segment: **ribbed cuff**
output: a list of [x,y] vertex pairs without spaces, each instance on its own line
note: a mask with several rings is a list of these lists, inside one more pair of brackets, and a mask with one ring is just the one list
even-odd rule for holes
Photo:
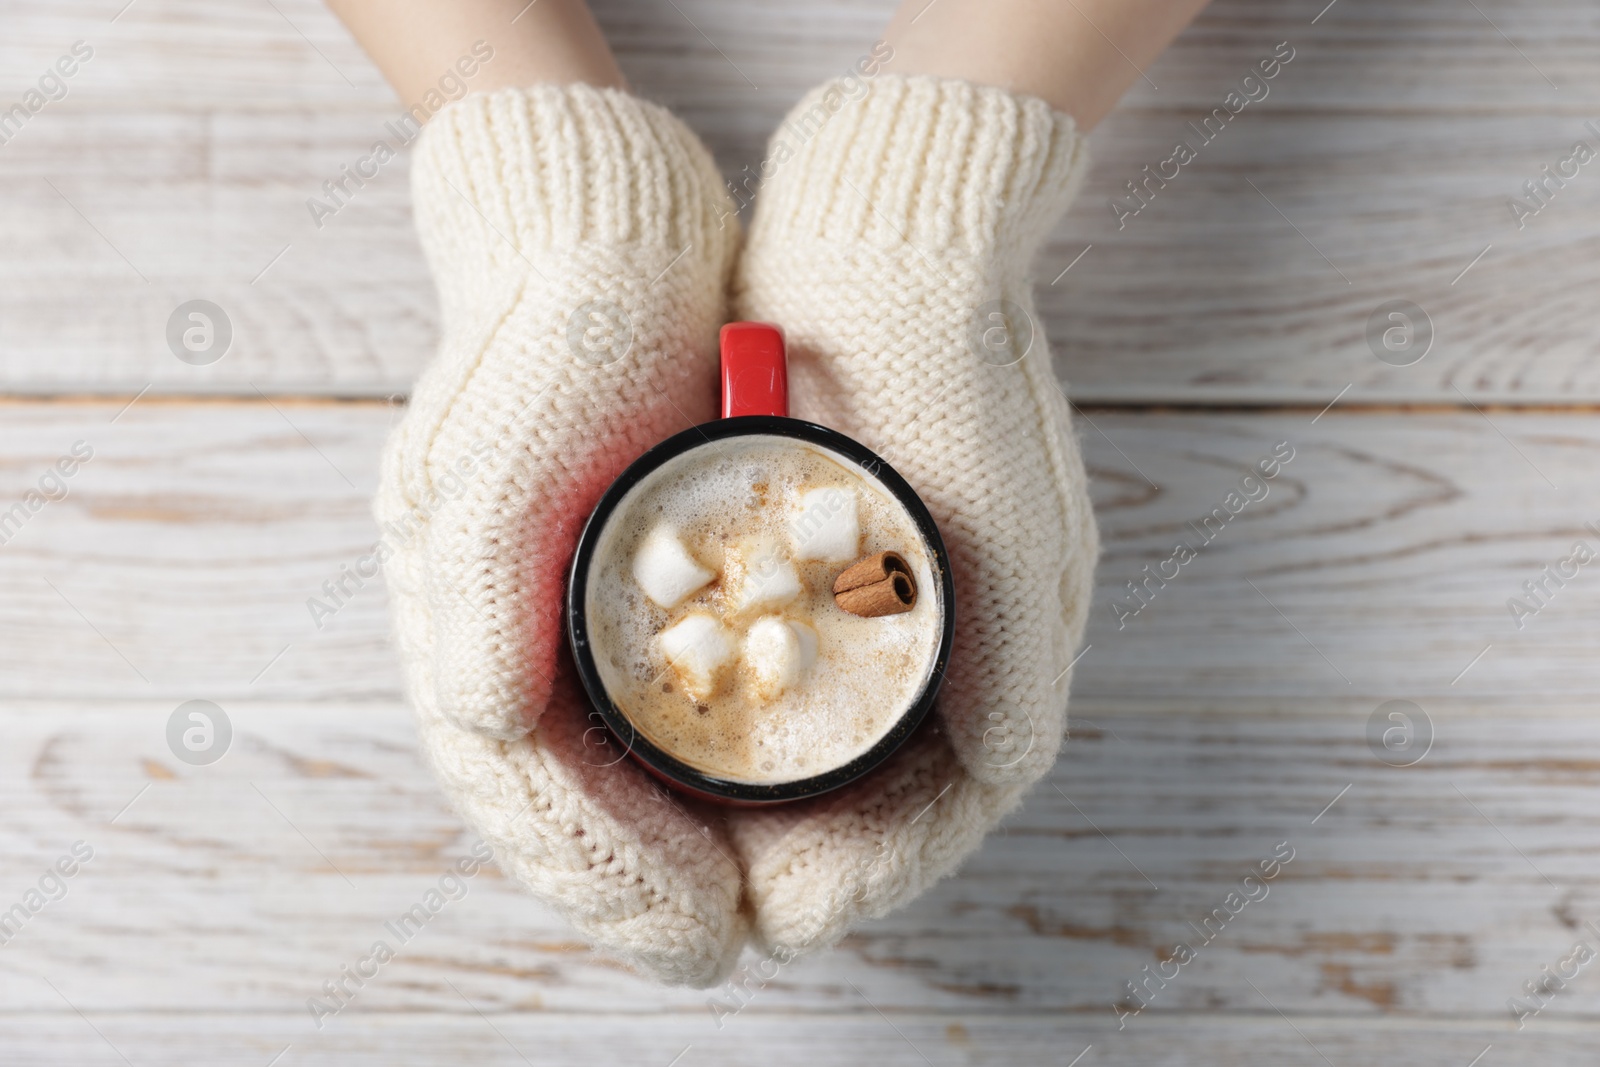
[[984,257],[1031,253],[1069,205],[1088,163],[1086,149],[1071,117],[1037,98],[953,79],[883,74],[871,80],[834,80],[817,87],[801,100],[774,134],[765,160],[751,242],[822,241],[867,241],[887,247],[908,243],[920,251]]
[[485,255],[514,267],[516,259],[586,246],[685,249],[712,260],[722,256],[737,233],[736,218],[715,164],[696,136],[667,110],[619,90],[579,85],[542,85],[470,95],[442,110],[422,132],[411,175],[419,234],[436,272]]

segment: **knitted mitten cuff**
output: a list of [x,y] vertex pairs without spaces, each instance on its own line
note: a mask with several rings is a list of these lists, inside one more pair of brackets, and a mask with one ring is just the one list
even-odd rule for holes
[[418,233],[440,289],[448,329],[452,313],[473,295],[472,285],[490,273],[512,277],[564,268],[563,256],[583,247],[686,250],[707,260],[720,260],[738,238],[719,172],[695,134],[667,110],[619,90],[580,85],[543,85],[470,96],[440,112],[424,130],[411,174]]
[[866,85],[866,97],[852,100],[844,80],[822,84],[800,101],[772,139],[750,244],[772,249],[813,242],[866,243],[885,252],[962,259],[989,270],[1025,269],[1038,245],[1066,210],[1087,167],[1086,151],[1071,118],[1038,99],[961,81],[921,76],[882,75]]

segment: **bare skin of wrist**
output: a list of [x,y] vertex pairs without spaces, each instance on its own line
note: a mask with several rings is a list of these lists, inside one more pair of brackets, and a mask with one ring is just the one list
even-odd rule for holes
[[[896,52],[885,68],[897,73],[952,77],[1038,96],[1073,116],[1083,131],[1097,125],[1144,70],[1207,3],[1202,0],[905,0],[884,34]],[[494,60],[483,64],[472,85],[473,90],[575,83],[624,89],[628,86],[595,20],[581,0],[330,0],[328,5],[346,25],[404,101],[419,100],[480,39],[494,48]]]
[[472,80],[473,91],[544,84],[585,84],[626,89],[626,82],[599,28],[583,0],[540,0],[530,5],[527,0],[328,0],[328,4],[365,50],[403,101],[419,101],[481,39],[494,50],[493,59],[483,64]]
[[1082,131],[1094,127],[1178,33],[1200,12],[1207,0],[932,0],[906,0],[893,16],[885,35],[895,54],[885,67],[895,73],[953,77],[1040,97],[1073,116]]

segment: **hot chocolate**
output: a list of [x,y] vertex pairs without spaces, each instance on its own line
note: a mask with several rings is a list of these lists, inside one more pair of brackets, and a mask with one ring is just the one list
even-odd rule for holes
[[801,780],[840,767],[871,749],[902,717],[924,689],[939,649],[942,623],[939,585],[917,524],[904,505],[867,470],[819,445],[778,435],[747,434],[702,445],[673,457],[633,486],[617,505],[598,541],[585,588],[591,648],[606,692],[635,729],[657,747],[706,774],[736,782],[772,784]]

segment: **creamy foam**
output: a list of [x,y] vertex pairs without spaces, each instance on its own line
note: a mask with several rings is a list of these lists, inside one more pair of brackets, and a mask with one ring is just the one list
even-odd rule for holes
[[[597,544],[585,592],[590,643],[602,680],[613,701],[646,738],[682,761],[714,776],[748,783],[773,784],[807,778],[845,764],[869,750],[902,716],[925,685],[942,633],[939,585],[913,518],[891,493],[853,462],[812,444],[774,435],[753,435],[701,445],[663,464],[624,495]],[[723,668],[714,692],[696,701],[662,652],[657,635],[693,614],[720,618],[741,646],[757,621],[775,618],[809,625],[816,634],[816,657],[777,695],[744,660]],[[887,549],[903,555],[917,579],[916,606],[902,614],[865,618],[845,612],[833,602],[832,583],[848,562],[799,558],[821,539],[839,537],[839,496],[816,491],[831,489],[853,494],[860,539],[850,561]],[[716,578],[670,609],[645,594],[633,570],[640,544],[666,529]],[[752,596],[748,582],[782,570],[774,596]],[[782,567],[762,562],[763,553],[781,555]],[[789,566],[800,577],[798,594],[789,583]],[[802,511],[802,501],[833,513]]]

